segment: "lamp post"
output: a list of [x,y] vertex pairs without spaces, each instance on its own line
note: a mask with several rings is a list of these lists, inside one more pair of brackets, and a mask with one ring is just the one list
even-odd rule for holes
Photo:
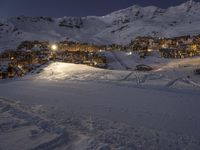
[[54,44],[52,45],[51,46],[51,50],[56,51],[58,48],[59,47],[55,44]]
[[51,46],[51,50],[52,52],[51,53],[53,57],[54,62],[55,60],[55,58],[56,56],[55,57],[56,53],[57,49],[58,51],[58,46],[56,44],[52,44]]

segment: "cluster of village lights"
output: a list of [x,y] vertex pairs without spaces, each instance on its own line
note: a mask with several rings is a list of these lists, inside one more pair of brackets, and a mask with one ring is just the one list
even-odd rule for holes
[[[130,51],[125,54],[128,56],[130,56],[134,54],[132,53],[134,52]],[[151,52],[153,51],[153,49],[149,49],[146,51]]]

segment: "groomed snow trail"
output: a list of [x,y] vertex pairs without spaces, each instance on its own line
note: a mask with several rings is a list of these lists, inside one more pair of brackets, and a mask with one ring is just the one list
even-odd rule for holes
[[162,130],[131,126],[123,123],[109,121],[105,119],[101,119],[92,114],[84,115],[77,112],[65,112],[54,106],[49,107],[40,105],[31,105],[31,107],[22,103],[10,99],[0,98],[0,109],[1,107],[0,116],[1,117],[0,124],[0,149],[9,150],[17,150],[21,149],[28,150],[51,150],[55,149],[64,150],[85,150],[114,149],[147,150],[152,149],[157,150],[164,149],[168,150],[177,149],[199,149],[199,141],[194,137],[181,134],[166,132]]
[[[0,81],[0,105],[0,114],[1,118],[0,127],[4,134],[0,134],[0,139],[10,138],[14,145],[20,136],[23,141],[27,138],[27,147],[39,149],[45,147],[74,150],[92,150],[102,148],[118,149],[121,148],[128,149],[147,150],[151,149],[156,150],[164,149],[169,150],[183,149],[194,150],[199,149],[200,125],[199,106],[200,108],[199,78],[191,72],[195,67],[190,64],[187,67],[175,66],[175,62],[166,68],[161,65],[160,71],[156,70],[151,72],[141,72],[125,70],[107,70],[89,67],[89,66],[56,62],[44,67],[39,74],[29,75],[20,79]],[[30,133],[35,135],[35,128],[45,136],[49,136],[51,138],[34,145]],[[22,125],[24,121],[29,123],[31,128]],[[13,129],[16,125],[16,119],[20,125]],[[69,140],[63,143],[63,139],[67,139],[68,134]],[[194,59],[192,63],[198,61],[198,59]],[[18,145],[23,147],[23,142]],[[185,78],[188,74],[191,78]],[[3,148],[7,146],[0,144]],[[6,132],[10,131],[9,136]],[[184,65],[188,63],[185,60]]]

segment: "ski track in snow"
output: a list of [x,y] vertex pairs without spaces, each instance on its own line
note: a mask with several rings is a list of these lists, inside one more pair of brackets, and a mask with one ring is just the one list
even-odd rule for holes
[[127,70],[132,69],[126,65],[123,61],[124,60],[122,60],[118,57],[116,52],[114,51],[110,52],[112,53],[115,59],[116,60],[117,60],[124,69]]
[[[30,149],[33,150],[51,150],[55,149],[64,150],[88,150],[111,149],[116,150],[114,149],[147,150],[152,149],[159,150],[160,148],[168,150],[180,148],[193,149],[198,149],[200,146],[196,138],[179,134],[166,132],[153,129],[148,129],[140,127],[133,127],[120,123],[99,119],[91,115],[84,116],[73,113],[65,113],[52,107],[50,108],[37,105],[30,107],[10,99],[0,98],[0,115],[1,119],[0,124],[0,148],[6,150]],[[14,143],[18,138],[25,143]],[[6,140],[6,138],[9,138],[9,146]],[[163,115],[165,118],[169,116]],[[16,144],[14,148],[12,144]]]
[[[33,73],[21,78],[0,81],[0,149],[13,150],[13,146],[9,146],[6,139],[9,139],[10,145],[15,145],[16,150],[21,149],[34,149],[85,150],[99,150],[103,149],[122,150],[135,150],[158,150],[162,149],[171,150],[181,149],[192,150],[200,149],[199,138],[200,127],[199,108],[200,107],[199,98],[200,83],[199,76],[194,75],[192,71],[199,65],[199,58],[180,60],[160,60],[161,64],[156,65],[158,60],[155,58],[139,59],[134,56],[127,56],[120,52],[116,52],[116,56],[109,54],[111,60],[109,66],[115,70],[105,70],[82,65],[53,62],[41,68],[41,73],[37,74]],[[133,68],[138,64],[144,64],[145,62],[149,65],[155,66],[156,70],[149,72],[143,72],[127,70],[127,67]],[[23,141],[18,143],[19,138]],[[190,78],[186,78],[189,74]]]

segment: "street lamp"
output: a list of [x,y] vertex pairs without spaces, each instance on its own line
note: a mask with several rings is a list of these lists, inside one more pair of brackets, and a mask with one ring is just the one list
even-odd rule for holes
[[56,44],[52,44],[54,45],[51,45],[51,49],[54,51],[55,51],[59,48],[58,47]]
[[58,46],[56,44],[52,44],[51,47],[51,56],[55,62],[56,56],[57,51],[56,53],[57,49],[58,51]]

